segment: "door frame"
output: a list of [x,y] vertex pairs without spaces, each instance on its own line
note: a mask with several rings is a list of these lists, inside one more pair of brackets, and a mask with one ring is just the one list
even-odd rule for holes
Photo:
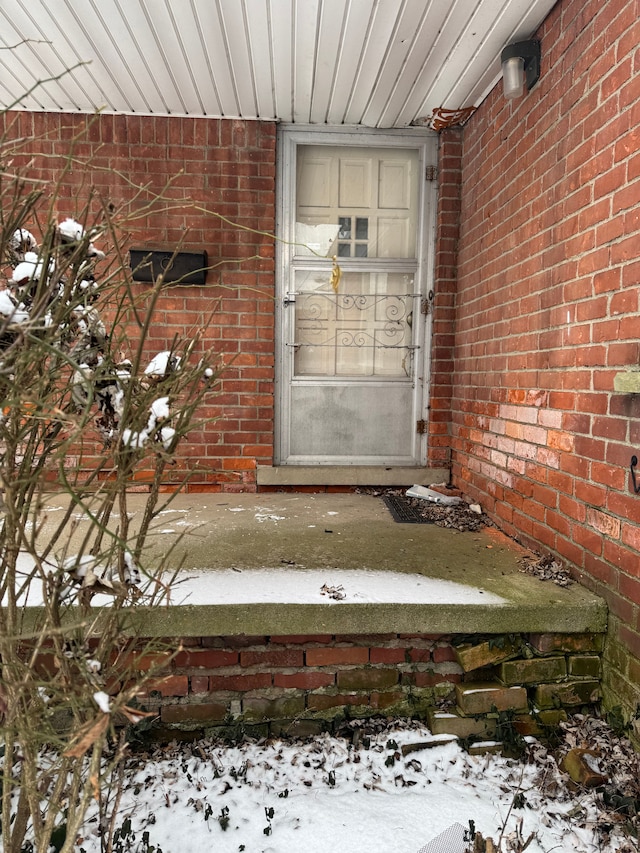
[[[422,293],[428,313],[421,313],[415,342],[418,347],[414,370],[415,380],[411,418],[414,423],[428,420],[432,330],[432,306],[435,265],[434,253],[437,199],[437,181],[426,177],[429,170],[434,174],[437,163],[438,137],[434,131],[426,129],[379,130],[361,127],[336,128],[321,126],[284,125],[278,128],[277,148],[276,269],[275,342],[275,396],[274,465],[310,465],[309,461],[292,461],[289,454],[289,431],[285,419],[290,397],[289,366],[286,359],[284,301],[287,292],[291,247],[295,239],[296,152],[299,145],[315,145],[413,149],[419,151],[419,173],[422,177],[418,207],[416,291]],[[412,462],[404,467],[422,467],[426,465],[428,438],[426,431],[419,432],[415,426]]]

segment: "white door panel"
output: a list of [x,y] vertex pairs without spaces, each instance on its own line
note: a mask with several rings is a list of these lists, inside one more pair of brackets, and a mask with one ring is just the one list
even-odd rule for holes
[[427,358],[424,351],[428,319],[422,311],[431,273],[425,248],[431,244],[425,232],[433,220],[425,215],[424,163],[435,155],[435,141],[430,135],[356,134],[345,139],[344,135],[292,131],[280,135],[284,151],[281,165],[280,206],[283,239],[280,247],[278,395],[278,437],[276,457],[278,464],[352,464],[419,465],[425,462],[425,439],[416,433],[416,420],[424,418]]
[[[308,145],[298,147],[296,154],[295,240],[297,244],[305,244],[306,226],[324,223],[335,227],[343,219],[351,220],[353,232],[358,222],[368,225],[368,237],[359,242],[367,247],[366,255],[343,254],[343,241],[338,237],[325,256],[334,254],[340,257],[380,257],[415,258],[419,203],[421,199],[420,152],[416,149],[352,148],[348,146],[332,147],[330,156],[322,153],[326,146]],[[303,249],[296,247],[296,253],[305,254]]]

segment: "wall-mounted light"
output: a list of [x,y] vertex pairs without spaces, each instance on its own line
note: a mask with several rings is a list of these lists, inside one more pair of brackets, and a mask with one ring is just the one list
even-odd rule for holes
[[538,80],[540,75],[540,40],[530,40],[510,44],[503,49],[501,54],[504,94],[506,98],[512,99],[520,97],[523,93],[524,82],[529,92]]

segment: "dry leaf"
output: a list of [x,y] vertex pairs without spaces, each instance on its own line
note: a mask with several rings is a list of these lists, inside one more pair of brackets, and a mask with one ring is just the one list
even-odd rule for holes
[[157,716],[157,712],[147,712],[125,705],[119,710],[131,723],[136,724],[145,718],[149,718]]
[[83,756],[87,751],[105,732],[109,725],[109,714],[103,714],[94,721],[90,721],[81,728],[78,736],[74,745],[67,748],[63,754],[66,757],[79,758]]

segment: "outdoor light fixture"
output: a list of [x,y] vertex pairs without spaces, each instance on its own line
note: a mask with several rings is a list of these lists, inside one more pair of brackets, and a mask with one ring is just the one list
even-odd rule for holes
[[504,95],[507,99],[514,99],[520,97],[523,93],[524,81],[529,92],[538,80],[540,75],[540,40],[530,40],[510,44],[503,49],[501,55]]

